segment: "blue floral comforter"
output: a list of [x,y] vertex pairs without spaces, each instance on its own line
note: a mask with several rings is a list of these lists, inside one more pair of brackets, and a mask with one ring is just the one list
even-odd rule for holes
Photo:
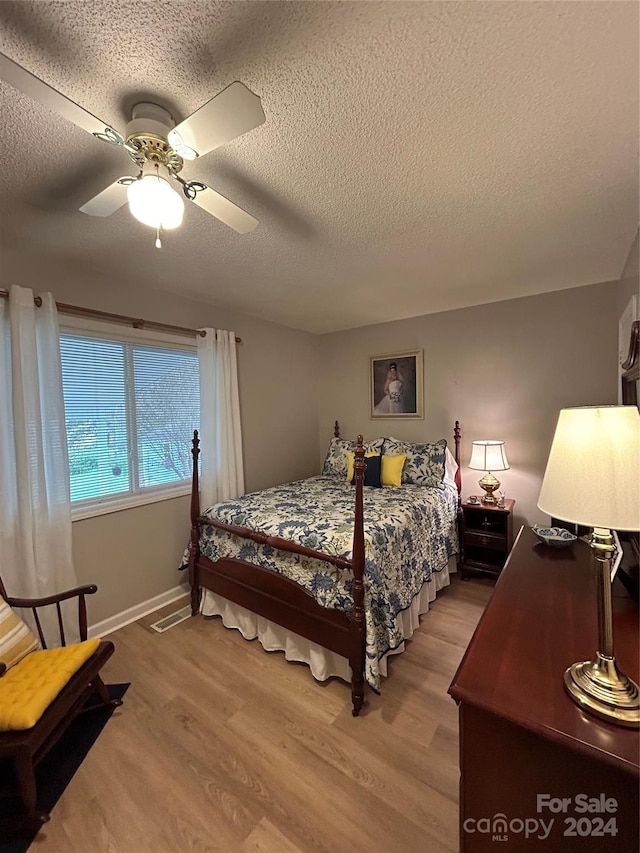
[[[404,485],[400,488],[364,488],[366,652],[366,680],[375,690],[379,689],[380,677],[378,661],[389,650],[404,641],[395,623],[396,616],[407,607],[426,581],[446,567],[449,557],[459,552],[456,524],[457,491],[449,485],[443,489],[414,485]],[[243,496],[208,508],[203,515],[293,541],[307,548],[351,559],[354,519],[355,488],[337,477],[317,476]],[[233,557],[274,570],[294,581],[311,593],[320,605],[344,611],[352,609],[352,571],[335,568],[330,564],[264,546],[211,527],[203,527],[201,535],[200,552],[214,561],[223,557]]]

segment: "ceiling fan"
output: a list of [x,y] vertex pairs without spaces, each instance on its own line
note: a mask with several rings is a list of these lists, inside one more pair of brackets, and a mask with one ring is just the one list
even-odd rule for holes
[[[224,223],[240,233],[249,233],[259,224],[257,219],[202,182],[185,180],[180,174],[185,160],[193,160],[253,129],[266,121],[260,98],[239,82],[234,82],[177,125],[168,111],[158,104],[143,102],[135,105],[124,136],[0,52],[0,79],[92,134],[97,139],[124,149],[139,170],[136,176],[123,175],[80,208],[86,215],[108,217],[128,201],[131,213],[140,221],[156,229],[156,247],[161,247],[160,234],[162,230],[174,228],[181,224],[184,207],[182,195]],[[183,195],[172,188],[172,184],[178,185]]]

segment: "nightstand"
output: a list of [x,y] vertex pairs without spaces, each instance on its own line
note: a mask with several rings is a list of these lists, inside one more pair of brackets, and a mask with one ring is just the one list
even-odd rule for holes
[[462,517],[461,532],[461,577],[466,580],[471,573],[481,572],[497,577],[503,568],[512,545],[512,512],[515,500],[505,500],[505,507],[499,507],[495,505],[475,504],[463,502],[461,506]]

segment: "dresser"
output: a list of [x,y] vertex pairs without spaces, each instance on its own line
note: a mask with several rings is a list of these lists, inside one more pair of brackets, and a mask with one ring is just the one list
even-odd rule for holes
[[[615,726],[584,713],[564,692],[563,672],[571,663],[592,658],[597,648],[596,574],[588,544],[578,540],[568,549],[553,549],[540,543],[529,528],[522,528],[448,692],[459,705],[460,739],[460,850],[469,853],[498,850],[567,853],[591,851],[618,853],[637,853],[639,846],[640,737],[638,731]],[[638,606],[616,580],[614,584],[614,639],[618,667],[637,682],[639,677],[639,649]]]

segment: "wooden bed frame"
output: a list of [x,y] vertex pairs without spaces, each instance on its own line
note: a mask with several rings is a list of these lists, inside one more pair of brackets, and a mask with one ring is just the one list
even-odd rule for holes
[[[355,483],[355,513],[352,560],[333,556],[306,548],[288,540],[203,517],[200,513],[198,468],[199,444],[198,431],[194,431],[192,454],[193,459],[189,569],[192,615],[197,615],[200,605],[201,589],[205,588],[311,641],[348,659],[352,672],[352,714],[358,716],[364,700],[365,634],[364,589],[363,584],[365,561],[363,506],[364,455],[363,436],[358,434],[354,461]],[[353,573],[353,610],[348,613],[320,606],[312,596],[299,585],[274,571],[233,558],[221,558],[214,562],[199,552],[200,528],[206,524],[261,544],[327,562],[341,569],[350,569]],[[457,420],[454,427],[455,459],[458,465],[456,480],[459,496],[461,491],[460,458],[460,426]],[[339,426],[336,420],[333,434],[339,438]]]

